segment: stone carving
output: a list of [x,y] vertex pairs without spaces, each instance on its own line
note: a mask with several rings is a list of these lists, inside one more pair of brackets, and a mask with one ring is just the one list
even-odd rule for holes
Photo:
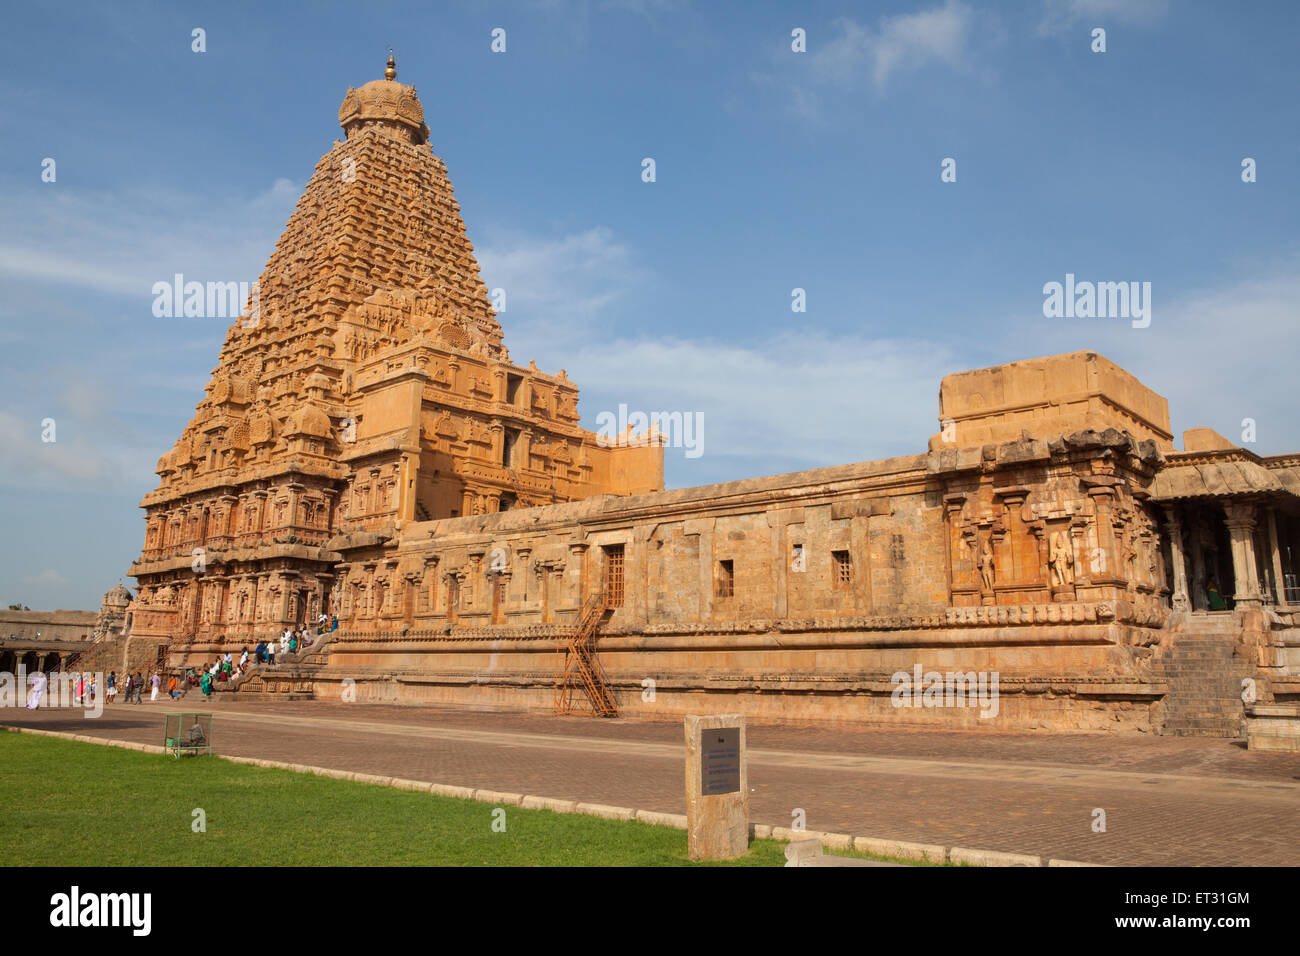
[[1052,533],[1049,539],[1049,563],[1053,588],[1067,587],[1073,585],[1073,554],[1068,535],[1060,530]]
[[995,581],[995,565],[994,556],[987,537],[981,544],[980,560],[979,564],[982,584],[985,591],[992,591]]

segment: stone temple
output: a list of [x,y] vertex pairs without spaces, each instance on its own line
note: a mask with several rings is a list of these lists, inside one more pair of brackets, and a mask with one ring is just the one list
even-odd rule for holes
[[[1206,429],[1192,429],[1175,449],[1166,401],[1116,364],[1085,351],[949,375],[939,386],[939,431],[917,455],[678,490],[663,490],[663,449],[651,435],[609,447],[579,425],[578,388],[565,376],[512,362],[414,88],[398,83],[391,59],[386,77],[347,91],[338,118],[346,136],[320,160],[259,281],[257,298],[232,326],[196,414],[158,464],[159,487],[144,498],[145,534],[121,657],[197,664],[333,613],[339,626],[305,652],[253,670],[233,693],[336,698],[347,687],[361,700],[665,717],[722,710],[762,719],[874,722],[997,729],[1049,728],[1238,735],[1253,709],[1300,701],[1300,455],[1261,457]],[[954,697],[955,685],[997,675],[997,717]],[[947,677],[948,690],[899,706],[900,676]]]

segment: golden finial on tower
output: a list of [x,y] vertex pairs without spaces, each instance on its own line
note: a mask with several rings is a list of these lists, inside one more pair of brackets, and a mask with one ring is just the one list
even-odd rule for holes
[[394,56],[390,47],[388,58],[384,75],[387,80],[395,80],[397,74]]

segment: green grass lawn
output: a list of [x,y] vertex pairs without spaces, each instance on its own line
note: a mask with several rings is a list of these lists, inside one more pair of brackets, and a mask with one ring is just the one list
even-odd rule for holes
[[[328,865],[642,866],[705,865],[783,866],[785,844],[769,840],[753,840],[747,856],[723,863],[691,864],[684,831],[639,823],[604,820],[583,815],[505,807],[505,832],[493,832],[493,805],[281,770],[254,767],[210,757],[171,757],[54,738],[0,731],[0,862],[8,866],[83,865],[305,866]],[[206,813],[206,832],[192,831],[196,807]]]

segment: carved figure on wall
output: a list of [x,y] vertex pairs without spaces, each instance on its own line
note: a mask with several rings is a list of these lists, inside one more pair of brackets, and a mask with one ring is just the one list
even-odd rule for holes
[[1067,535],[1063,532],[1057,531],[1052,534],[1049,540],[1049,560],[1052,576],[1052,586],[1057,587],[1065,587],[1073,584],[1073,560],[1072,549]]
[[981,543],[980,559],[979,564],[982,583],[985,590],[993,590],[995,575],[995,567],[994,556],[988,540],[986,539]]
[[1136,567],[1135,563],[1138,555],[1138,550],[1136,538],[1131,535],[1126,539],[1125,555],[1126,575],[1126,579],[1130,581],[1135,580],[1136,574]]

